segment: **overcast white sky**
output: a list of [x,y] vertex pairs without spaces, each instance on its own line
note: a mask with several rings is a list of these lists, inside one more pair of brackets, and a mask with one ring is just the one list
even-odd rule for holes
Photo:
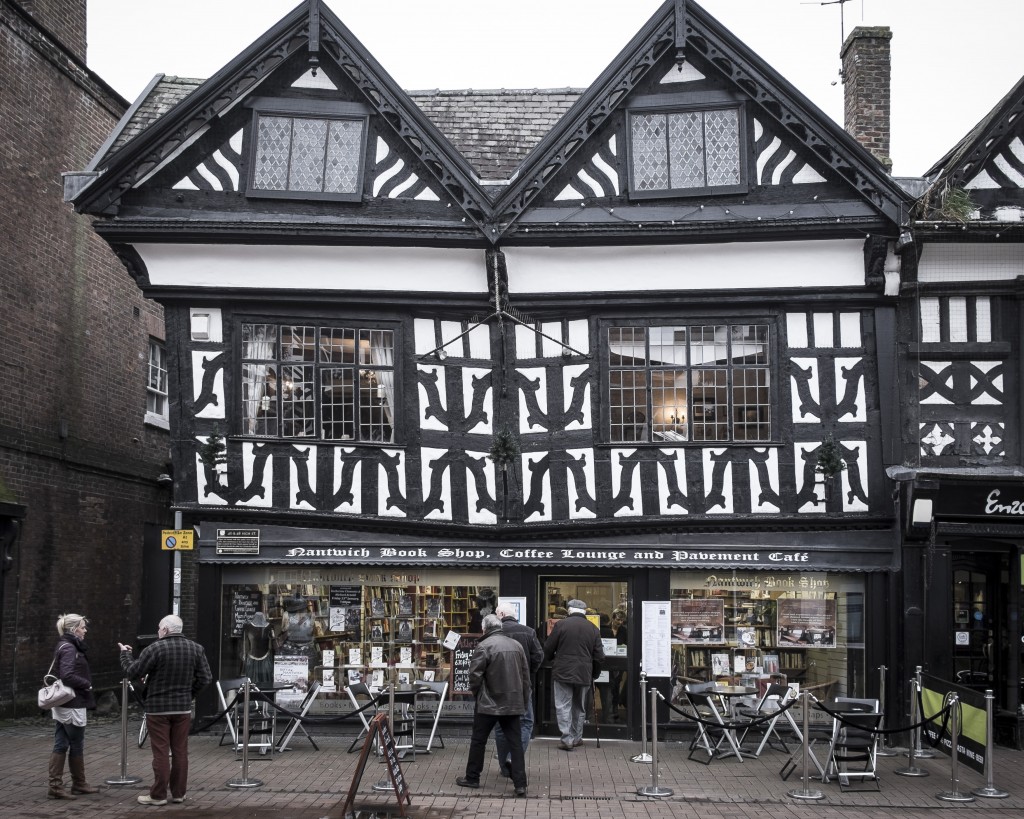
[[[981,119],[1024,73],[1024,0],[849,0],[843,5],[827,0],[703,0],[699,3],[835,120],[842,122],[842,87],[838,80],[841,29],[840,8],[846,33],[858,25],[888,25],[892,30],[892,151],[895,175],[921,175]],[[663,3],[655,0],[327,0],[333,10],[403,88],[553,88],[589,85]],[[131,102],[155,74],[208,78],[299,3],[294,0],[89,0],[88,64]]]

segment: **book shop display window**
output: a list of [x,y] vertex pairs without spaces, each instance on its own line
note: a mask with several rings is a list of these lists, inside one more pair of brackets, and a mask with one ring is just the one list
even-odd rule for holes
[[686,683],[713,681],[762,689],[772,682],[786,683],[798,692],[809,687],[821,700],[837,696],[859,696],[864,688],[864,583],[857,575],[836,573],[738,573],[730,575],[683,572],[673,573],[671,584],[671,635],[673,702],[681,706]]
[[[453,572],[411,569],[382,573],[336,570],[254,570],[234,570],[222,584],[221,677],[249,676],[256,685],[295,686],[295,697],[303,693],[314,680],[322,684],[313,712],[349,711],[350,701],[344,689],[350,683],[362,682],[374,689],[390,684],[406,689],[417,681],[452,681],[452,667],[457,655],[442,644],[448,632],[474,636],[481,632],[477,597],[483,589],[497,590],[497,572]],[[463,695],[452,691],[452,698],[458,701]]]

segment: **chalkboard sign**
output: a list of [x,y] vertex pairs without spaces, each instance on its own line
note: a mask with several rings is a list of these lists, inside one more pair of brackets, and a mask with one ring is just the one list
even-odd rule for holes
[[233,589],[232,600],[231,637],[242,637],[244,627],[256,612],[262,610],[262,592],[258,589],[243,589]]
[[470,694],[469,677],[470,664],[481,635],[476,634],[472,635],[462,635],[452,654],[452,694]]
[[329,590],[329,631],[334,632],[343,632],[347,634],[351,642],[360,642],[361,595],[362,587],[358,585],[330,585]]
[[376,742],[380,747],[397,800],[401,817],[406,815],[406,805],[411,805],[411,797],[400,764],[393,734],[391,732],[386,712],[379,712],[371,719],[366,737],[354,770],[352,781],[342,809],[342,815],[346,817],[354,814],[354,800],[372,748]]

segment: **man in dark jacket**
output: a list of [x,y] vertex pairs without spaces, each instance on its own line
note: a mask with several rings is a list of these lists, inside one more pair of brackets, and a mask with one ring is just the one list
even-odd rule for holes
[[529,666],[525,651],[517,641],[503,634],[501,621],[493,613],[483,617],[482,626],[484,633],[474,653],[469,670],[469,686],[476,699],[473,727],[465,776],[457,778],[456,783],[461,787],[478,788],[483,767],[487,740],[495,724],[500,725],[509,743],[511,756],[510,770],[516,797],[526,796],[527,780],[521,738],[520,717],[525,712],[530,696]]
[[544,663],[553,662],[552,678],[556,717],[561,735],[560,750],[572,751],[583,742],[582,735],[586,712],[586,701],[594,680],[599,674],[605,657],[598,628],[585,617],[586,605],[581,599],[568,600],[568,616],[556,623],[544,645]]
[[[543,649],[534,630],[518,622],[515,616],[516,610],[511,606],[499,604],[496,613],[502,624],[502,633],[516,640],[523,648],[528,658],[530,675],[531,693],[527,701],[527,709],[521,718],[521,740],[524,756],[527,750],[532,734],[534,722],[533,701],[532,693],[536,680],[536,675],[543,661]],[[500,773],[505,777],[509,776],[510,749],[500,725],[495,732],[495,738],[498,756]]]
[[169,793],[171,803],[185,802],[188,770],[188,739],[191,723],[191,702],[198,692],[213,679],[203,647],[182,635],[182,618],[169,614],[159,622],[158,640],[144,649],[137,660],[132,660],[132,647],[119,643],[121,665],[127,678],[146,678],[147,687],[145,705],[147,724],[151,745],[154,780],[149,793],[138,796],[138,803],[146,805],[166,805]]

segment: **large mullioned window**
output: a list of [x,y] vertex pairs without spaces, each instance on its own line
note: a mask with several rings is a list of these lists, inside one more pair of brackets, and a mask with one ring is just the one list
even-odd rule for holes
[[262,437],[313,438],[328,441],[359,441],[389,443],[395,440],[394,330],[337,326],[246,323],[242,325],[242,434]]
[[661,326],[614,326],[607,328],[609,432],[609,442],[764,441],[771,440],[770,344],[768,324],[697,324]]

